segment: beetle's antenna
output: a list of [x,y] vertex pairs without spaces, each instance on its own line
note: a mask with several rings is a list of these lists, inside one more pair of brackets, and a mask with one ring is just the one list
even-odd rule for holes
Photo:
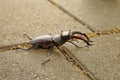
[[73,28],[73,31],[76,27],[75,25]]

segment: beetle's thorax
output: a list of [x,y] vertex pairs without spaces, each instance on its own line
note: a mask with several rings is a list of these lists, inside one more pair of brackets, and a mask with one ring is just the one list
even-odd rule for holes
[[53,38],[54,42],[58,45],[61,45],[68,41],[70,39],[69,32],[62,32],[62,33],[58,35],[54,35]]

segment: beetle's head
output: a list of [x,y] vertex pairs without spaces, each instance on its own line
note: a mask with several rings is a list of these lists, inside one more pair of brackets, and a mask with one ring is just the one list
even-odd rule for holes
[[[68,30],[70,31],[61,31],[61,38],[64,40],[74,39],[78,39],[84,41],[87,45],[91,45],[90,42],[94,42],[90,40],[86,34],[78,31],[74,31]],[[76,36],[76,34],[77,34],[77,35]]]
[[72,38],[71,37],[71,31],[70,30],[68,31],[61,31],[61,38],[68,39]]

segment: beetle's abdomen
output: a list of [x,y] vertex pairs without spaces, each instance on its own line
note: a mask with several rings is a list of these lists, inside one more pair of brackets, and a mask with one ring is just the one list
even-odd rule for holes
[[54,44],[52,40],[52,36],[50,35],[45,35],[37,37],[36,38],[30,41],[30,43],[36,47],[37,48],[49,48],[53,46],[54,46]]

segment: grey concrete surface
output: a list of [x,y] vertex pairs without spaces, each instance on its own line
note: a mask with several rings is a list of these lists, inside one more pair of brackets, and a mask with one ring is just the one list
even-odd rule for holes
[[0,0],[0,34],[0,46],[3,46],[28,41],[28,40],[23,37],[23,33],[24,35],[25,33],[34,38],[34,37],[45,34],[57,34],[61,32],[61,30],[69,30],[74,28],[75,27],[76,27],[75,30],[79,30],[83,32],[90,32],[90,31],[73,19],[57,8],[53,5],[47,1],[38,0],[34,1],[29,0],[25,1],[17,0],[10,1],[6,0]]
[[[19,0],[9,0],[11,1],[5,0],[0,0],[0,47],[19,43],[27,42],[29,40],[25,38],[22,35],[26,33],[27,34],[33,38],[44,34],[58,34],[63,30],[68,30],[72,29],[76,26],[75,30],[79,30],[83,32],[91,32],[79,23],[67,15],[63,12],[47,1],[45,0]],[[50,62],[46,63],[46,65],[44,66],[40,64],[46,60],[48,50],[44,50],[40,49],[41,50],[28,50],[30,51],[24,50],[18,50],[3,52],[0,53],[0,80],[81,80],[90,80],[75,66],[74,66],[66,60],[64,56],[62,56],[60,52],[55,49],[52,53],[52,57]]]
[[51,0],[53,1],[61,6],[68,11],[73,14],[77,17],[82,21],[90,26],[91,26],[92,29],[97,30],[105,30],[112,29],[116,27],[119,27],[120,25],[120,9],[119,11],[120,7],[120,0],[67,0],[69,1],[63,0]]
[[92,47],[80,49],[76,49],[75,47],[70,48],[73,50],[70,50],[82,63],[85,67],[86,66],[95,76],[96,77],[98,78],[96,79],[103,80],[119,80],[120,78],[120,45],[119,47],[120,43],[120,34],[112,34],[114,35],[110,35],[98,37],[93,39],[94,41],[94,45]]
[[4,53],[0,53],[0,80],[62,80],[60,79],[65,80],[89,80],[86,76],[82,74],[82,73],[76,66],[72,66],[72,64],[67,61],[61,54],[59,51],[53,50],[52,53],[53,53],[51,57],[51,61],[50,61],[44,65],[40,64],[43,62],[47,59],[46,56],[47,50],[43,50],[39,49],[41,50],[33,50],[27,51],[21,50],[5,52]]
[[[120,60],[119,54],[120,56],[120,34],[116,34],[112,35],[102,36],[100,37],[92,39],[94,40],[94,45],[88,49],[89,48],[77,49],[76,51],[76,48],[72,47],[72,50],[71,50],[75,55],[82,63],[85,66],[94,74],[97,79],[102,80],[119,80],[120,78]],[[78,0],[71,0],[67,1],[63,0],[51,0],[53,1],[57,4],[59,5],[69,12],[75,15],[75,17],[76,17],[81,20],[85,23],[89,25],[90,25],[90,27],[96,31],[97,30],[101,31],[113,29],[117,27],[120,27],[120,16],[119,12],[120,4],[120,0]]]
[[[84,25],[71,17],[63,11],[53,4],[52,4],[47,0],[0,0],[0,47],[19,43],[27,42],[29,40],[25,38],[24,39],[23,34],[27,34],[33,38],[40,35],[47,34],[55,34],[60,33],[61,30],[68,30],[72,29],[75,27],[77,27],[73,30],[76,30],[87,33],[91,31]],[[62,54],[56,49],[55,48],[52,52],[51,61],[47,63],[46,64],[45,66],[40,64],[47,59],[47,54],[48,50],[40,49],[32,49],[30,50],[17,50],[4,52],[0,52],[0,80],[89,80],[89,78],[80,70],[75,66],[72,65],[72,63],[68,62]],[[90,48],[83,48],[79,49],[68,43],[64,45],[82,62],[82,64],[99,80],[120,80],[120,68],[119,70],[120,64],[120,35],[119,33],[117,34],[108,35],[104,36],[96,37],[92,39],[94,41],[94,45],[89,47]],[[87,24],[96,31],[97,30],[103,31],[104,30],[115,29],[113,28],[120,27],[120,22],[119,24],[120,18],[119,10],[120,6],[120,1],[118,0],[71,0],[67,1],[63,0],[51,0],[53,1],[57,4],[61,5],[62,7],[82,21],[86,24]],[[83,43],[79,43],[80,46]]]

